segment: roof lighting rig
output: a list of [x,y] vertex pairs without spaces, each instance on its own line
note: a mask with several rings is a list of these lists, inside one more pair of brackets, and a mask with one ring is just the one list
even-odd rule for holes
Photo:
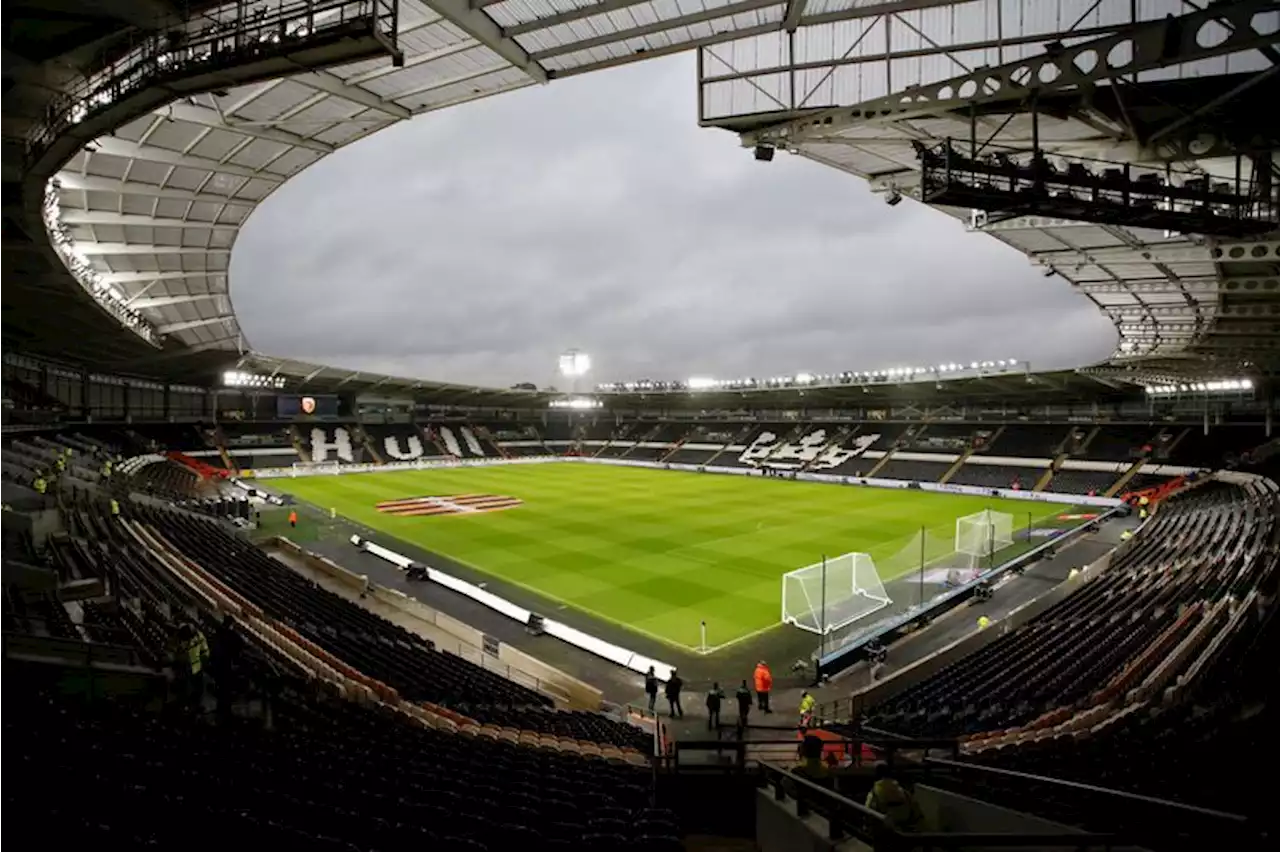
[[839,373],[821,374],[802,372],[794,375],[768,378],[746,378],[723,380],[705,377],[695,377],[680,381],[656,381],[647,379],[629,382],[604,383],[597,385],[596,391],[608,393],[742,391],[830,387],[845,385],[897,384],[912,382],[938,382],[944,379],[967,378],[1029,372],[1029,362],[1016,359],[1000,359],[964,363],[954,362],[928,366],[902,366],[870,371],[848,371]]
[[1253,159],[1238,154],[1228,177],[1197,171],[1176,171],[1170,166],[1154,167],[1047,154],[1037,146],[1028,150],[996,149],[986,143],[957,145],[949,139],[932,147],[915,142],[916,153],[922,164],[922,200],[930,204],[972,208],[992,214],[987,221],[1033,215],[1104,224],[1225,237],[1250,237],[1274,231],[1280,223],[1280,205],[1270,177],[1270,157]]
[[575,397],[551,400],[549,404],[551,408],[575,410],[590,410],[599,409],[603,407],[602,401],[593,398],[583,397]]
[[152,345],[160,347],[161,337],[154,326],[137,311],[130,308],[125,295],[104,279],[87,258],[77,247],[72,232],[62,223],[59,195],[62,185],[54,178],[46,184],[42,208],[42,217],[52,245],[75,281],[108,313],[124,327]]
[[275,375],[266,375],[244,371],[235,370],[223,372],[222,379],[223,386],[228,388],[261,389],[279,390],[284,388],[286,384],[286,377]]
[[1203,382],[1192,382],[1176,384],[1156,385],[1148,385],[1144,388],[1147,395],[1153,397],[1170,397],[1191,395],[1228,394],[1250,393],[1254,388],[1254,382],[1248,378],[1240,379],[1226,379]]

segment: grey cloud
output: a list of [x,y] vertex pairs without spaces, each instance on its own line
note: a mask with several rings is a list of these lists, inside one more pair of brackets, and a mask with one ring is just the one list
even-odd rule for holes
[[731,134],[696,127],[693,59],[678,57],[510,94],[403,123],[337,153],[288,183],[255,212],[232,254],[232,295],[250,341],[265,352],[362,369],[450,381],[508,384],[518,381],[550,382],[557,353],[571,346],[592,352],[600,379],[765,375],[1009,357],[1029,358],[1037,368],[1071,366],[1104,357],[1115,343],[1111,325],[1059,279],[1043,279],[1019,253],[987,236],[968,233],[952,218],[912,203],[888,209],[860,180],[798,158],[782,156],[769,165],[756,163]]

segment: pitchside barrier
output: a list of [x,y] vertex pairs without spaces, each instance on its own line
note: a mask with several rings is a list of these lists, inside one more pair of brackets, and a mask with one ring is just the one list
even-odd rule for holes
[[[407,571],[411,565],[419,565],[425,569],[428,579],[478,602],[491,609],[520,623],[529,625],[535,613],[470,583],[429,566],[422,566],[409,558],[354,534],[350,540],[353,545],[362,550]],[[540,616],[542,630],[547,634],[618,665],[644,675],[652,667],[660,680],[669,680],[673,666],[599,639],[563,623]]]

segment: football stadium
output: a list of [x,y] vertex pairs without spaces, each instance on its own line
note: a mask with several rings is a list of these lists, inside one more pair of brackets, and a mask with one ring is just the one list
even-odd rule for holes
[[[1159,0],[237,0],[18,0],[5,6],[3,412],[4,717],[10,822],[43,843],[377,850],[691,850],[1264,849],[1274,831],[1264,779],[1273,768],[1280,528],[1280,158],[1280,3]],[[277,356],[249,344],[232,301],[231,259],[258,206],[313,164],[382,130],[505,93],[684,52],[696,60],[697,124],[733,136],[760,170],[796,156],[896,207],[904,200],[977,240],[999,241],[1115,328],[1110,357],[1053,371],[1016,359],[851,364],[837,372],[732,378],[642,377],[595,383],[589,354],[569,348],[557,364],[567,390],[482,386],[447,374],[393,375]],[[995,302],[983,308],[999,321],[1024,322]]]

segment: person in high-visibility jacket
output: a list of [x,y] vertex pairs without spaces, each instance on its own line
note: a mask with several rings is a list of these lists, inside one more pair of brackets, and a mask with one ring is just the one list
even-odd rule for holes
[[883,815],[890,826],[900,831],[911,831],[919,828],[923,820],[923,815],[913,796],[893,778],[888,766],[884,764],[878,764],[875,769],[875,781],[865,801],[866,807]]
[[815,698],[805,690],[802,694],[799,705],[800,725],[806,728],[810,726],[813,710],[816,704]]
[[120,506],[118,501],[114,498],[110,500],[110,508],[112,516],[119,516],[120,512]]
[[42,476],[36,478],[33,483],[33,488],[37,493],[42,495],[46,493],[48,485],[47,480]]
[[297,527],[298,516],[296,510],[291,510],[288,516],[288,521],[292,529]]
[[772,677],[771,672],[765,661],[761,660],[757,665],[754,671],[754,684],[757,695],[758,709],[767,714],[771,712],[769,700],[772,687]]
[[991,621],[989,617],[985,615],[981,615],[977,620],[977,625],[980,630],[986,629],[990,625]]
[[202,674],[209,655],[207,643],[202,633],[190,623],[184,623],[178,629],[174,642],[171,660],[177,692],[181,700],[193,703],[199,702],[203,691]]

